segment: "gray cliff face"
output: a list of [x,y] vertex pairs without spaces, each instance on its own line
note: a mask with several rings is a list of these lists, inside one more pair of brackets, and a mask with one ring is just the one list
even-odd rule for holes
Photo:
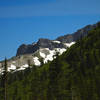
[[61,43],[56,43],[52,41],[54,40],[43,39],[39,39],[39,41],[37,43],[38,47],[43,48],[49,48],[51,50],[55,48],[63,48],[65,46]]
[[56,43],[52,41],[54,40],[44,39],[43,38],[39,39],[39,40],[36,44],[32,44],[28,45],[23,44],[18,48],[17,52],[17,56],[25,54],[30,54],[36,52],[38,49],[43,48],[50,48],[48,49],[53,50],[55,48],[65,48],[64,44],[60,43]]
[[34,44],[36,45],[30,45],[32,44],[28,45],[23,44],[18,48],[16,56],[22,55],[25,54],[29,54],[33,53],[37,50],[39,49],[38,45]]
[[69,35],[65,35],[57,38],[56,40],[57,40],[63,43],[69,43],[74,41],[73,34],[67,34]]
[[30,54],[36,52],[38,49],[43,48],[49,48],[51,50],[55,48],[65,48],[64,44],[62,43],[70,43],[74,41],[76,41],[83,37],[87,35],[90,30],[94,29],[97,25],[98,24],[93,24],[95,25],[88,25],[85,27],[72,34],[68,34],[57,38],[55,41],[60,41],[60,43],[52,42],[55,40],[44,39],[42,38],[38,40],[40,41],[36,42],[38,43],[32,44],[27,45],[23,44],[18,48],[16,56],[17,54],[17,56],[25,54]]
[[95,25],[88,25],[85,27],[81,29],[80,29],[76,32],[72,34],[65,35],[57,38],[56,40],[60,41],[64,43],[68,43],[79,40],[81,38],[87,35],[90,30],[94,29],[97,25],[98,24],[93,24]]
[[81,38],[87,35],[89,31],[95,28],[96,27],[96,23],[95,25],[88,25],[85,27],[79,30],[73,34],[74,41],[76,41]]

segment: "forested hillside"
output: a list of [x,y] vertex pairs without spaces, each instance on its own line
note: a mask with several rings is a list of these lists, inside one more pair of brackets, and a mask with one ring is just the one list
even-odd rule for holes
[[[77,41],[75,45],[71,46],[63,55],[59,56],[56,53],[57,58],[53,60],[53,61],[46,64],[42,65],[39,67],[34,66],[31,68],[27,68],[26,70],[18,72],[12,73],[8,73],[7,88],[7,100],[100,100],[100,23],[98,23],[98,27],[88,33],[88,36]],[[0,76],[0,100],[4,100],[4,81],[3,77],[5,76]]]

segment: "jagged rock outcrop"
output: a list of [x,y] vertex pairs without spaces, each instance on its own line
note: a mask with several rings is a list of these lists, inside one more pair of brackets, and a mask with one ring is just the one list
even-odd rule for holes
[[97,25],[98,24],[93,24],[95,25],[88,25],[85,27],[81,29],[80,29],[76,32],[72,34],[65,35],[57,38],[56,40],[57,40],[64,43],[69,43],[75,41],[76,41],[81,38],[87,35],[90,30],[94,29]]
[[42,39],[38,39],[40,40],[37,42],[38,47],[43,48],[49,48],[51,50],[55,48],[63,48],[65,46],[61,43],[58,43],[52,40],[46,39],[40,38]]
[[19,56],[20,55],[33,53],[37,50],[39,49],[38,45],[34,44],[27,45],[23,44],[18,48],[16,56]]
[[56,40],[64,43],[69,43],[74,41],[73,34],[67,34],[69,35],[65,35],[57,38]]
[[17,52],[17,56],[25,54],[35,53],[34,52],[41,48],[50,48],[48,49],[53,50],[55,48],[65,48],[65,45],[62,43],[57,43],[52,40],[46,39],[41,38],[40,40],[39,38],[39,41],[37,43],[28,45],[23,44],[18,48]]

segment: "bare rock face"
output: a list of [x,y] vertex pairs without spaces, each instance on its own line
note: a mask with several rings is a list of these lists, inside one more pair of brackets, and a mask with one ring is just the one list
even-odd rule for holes
[[22,55],[25,54],[29,54],[33,53],[37,50],[39,49],[37,45],[32,45],[34,44],[27,45],[23,44],[18,48],[16,56]]
[[54,40],[43,39],[39,39],[38,43],[37,41],[38,47],[43,48],[49,48],[51,50],[55,48],[63,48],[65,46],[61,43],[57,43],[52,41]]
[[79,30],[73,34],[74,40],[75,41],[76,41],[81,38],[86,36],[90,30],[94,29],[94,27],[95,29],[97,25],[96,24],[94,25],[88,25],[85,27]]
[[69,35],[65,35],[57,38],[56,40],[57,40],[64,43],[70,43],[74,41],[73,34],[67,34]]
[[64,43],[68,43],[79,40],[81,38],[87,35],[90,30],[94,29],[97,25],[98,24],[93,24],[95,25],[88,25],[85,27],[81,29],[80,29],[76,32],[72,34],[65,35],[57,38],[56,40],[60,41]]

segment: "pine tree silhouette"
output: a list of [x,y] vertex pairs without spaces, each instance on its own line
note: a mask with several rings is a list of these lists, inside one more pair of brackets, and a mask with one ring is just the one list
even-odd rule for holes
[[4,66],[4,100],[7,100],[7,75],[8,71],[7,64],[7,59],[5,57]]

